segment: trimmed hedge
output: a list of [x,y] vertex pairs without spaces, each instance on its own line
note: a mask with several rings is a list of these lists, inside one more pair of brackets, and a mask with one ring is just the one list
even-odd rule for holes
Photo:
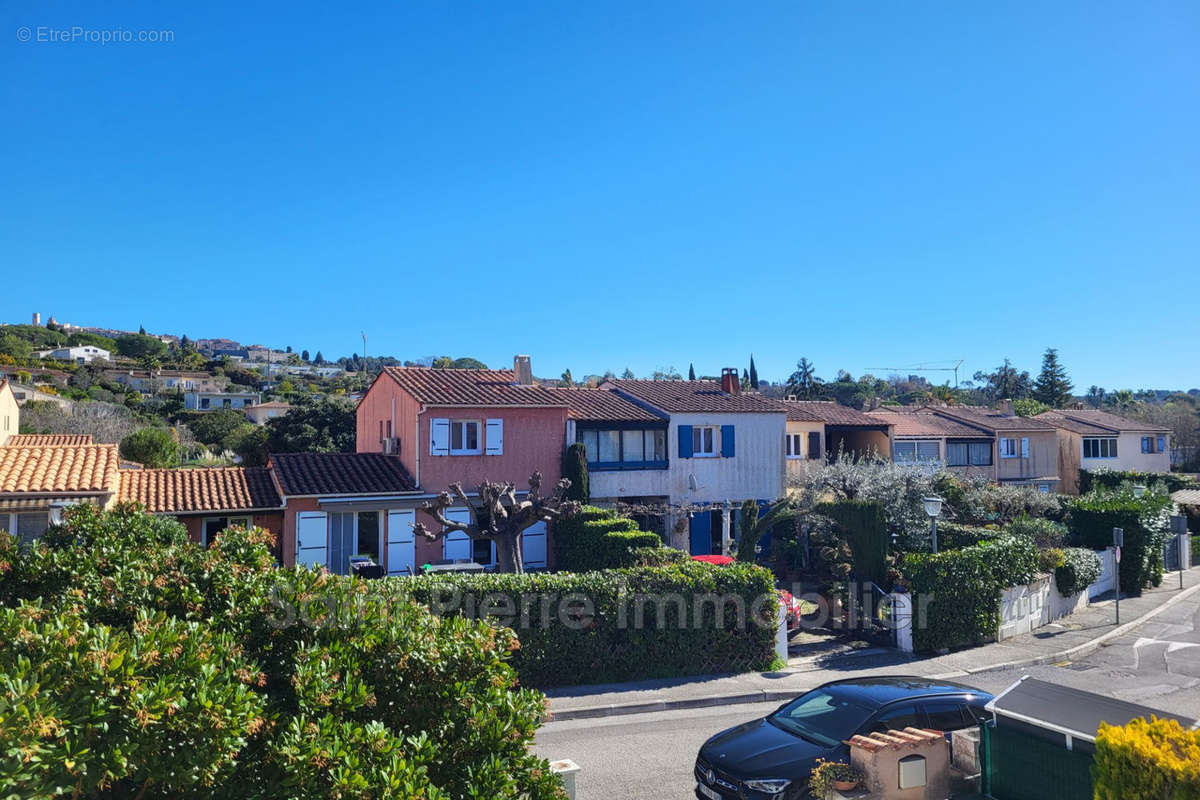
[[853,562],[853,573],[860,582],[885,583],[887,578],[887,554],[890,543],[883,504],[874,501],[844,500],[836,502],[819,504],[813,512],[829,517],[835,521],[851,551]]
[[939,550],[954,550],[976,545],[986,541],[994,540],[1002,535],[1001,531],[990,528],[939,521],[937,527]]
[[1054,571],[1056,589],[1062,596],[1067,597],[1084,591],[1099,578],[1102,572],[1102,562],[1097,552],[1086,548],[1066,548],[1062,550],[1062,562]]
[[[719,566],[690,561],[673,565],[582,573],[526,574],[434,575],[390,580],[438,614],[474,618],[491,617],[515,630],[521,644],[511,657],[524,685],[544,687],[767,669],[775,657],[777,597],[769,570],[744,563]],[[565,602],[572,597],[589,600],[591,614]],[[755,624],[754,613],[761,612],[763,625]]]
[[1185,730],[1176,720],[1162,720],[1151,716],[1151,720],[1136,718],[1123,727],[1100,723],[1091,775],[1095,800],[1200,800],[1200,731]]
[[1070,501],[1070,525],[1072,544],[1095,550],[1102,550],[1112,545],[1112,528],[1123,528],[1125,539],[1119,571],[1120,590],[1131,597],[1140,595],[1144,587],[1161,584],[1163,568],[1162,550],[1168,536],[1168,513],[1172,503],[1168,496],[1151,492],[1139,498],[1127,491],[1102,493],[1096,492]]
[[[556,568],[563,571],[582,572],[633,566],[643,563],[648,556],[642,551],[646,548],[663,547],[659,534],[640,530],[636,521],[618,515],[612,511],[592,506],[585,506],[581,513],[573,518],[556,522],[555,532]],[[662,561],[670,558],[664,555]]]
[[1189,477],[1172,473],[1153,473],[1134,471],[1103,470],[1091,471],[1080,469],[1080,494],[1086,494],[1097,489],[1118,489],[1126,484],[1134,484],[1143,485],[1149,488],[1158,488],[1169,494],[1182,489],[1198,488],[1196,481]]
[[1064,546],[1069,535],[1068,528],[1063,524],[1047,519],[1023,515],[1014,520],[1004,527],[1004,533],[1016,536],[1029,536],[1039,548],[1059,548]]
[[911,553],[904,555],[902,570],[913,597],[914,607],[913,636],[914,648],[919,651],[937,650],[993,642],[1000,626],[1001,594],[1005,588],[1029,583],[1037,573],[1038,553],[1032,541],[1024,537],[1004,537],[957,550],[942,551],[937,554]]

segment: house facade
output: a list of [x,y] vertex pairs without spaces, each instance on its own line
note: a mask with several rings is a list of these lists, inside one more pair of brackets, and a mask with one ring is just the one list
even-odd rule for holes
[[843,453],[862,455],[872,454],[886,458],[892,451],[892,432],[887,421],[832,401],[806,401],[787,399],[780,402],[787,411],[787,430],[785,438],[785,453],[788,460],[789,475],[800,474],[807,462],[817,461]]
[[[378,453],[394,459],[410,474],[421,496],[418,505],[458,482],[470,497],[482,481],[512,482],[521,497],[533,472],[541,472],[543,491],[551,491],[560,478],[568,412],[566,400],[552,389],[534,385],[528,356],[517,356],[512,370],[438,369],[419,367],[387,367],[357,405],[357,448],[360,453]],[[452,534],[434,543],[420,542],[428,561],[470,559],[486,564],[495,564],[496,550],[489,542],[473,542],[461,534]],[[549,566],[549,533],[543,523],[528,530],[523,545],[523,559],[527,569]],[[450,508],[449,517],[467,519],[467,508]],[[421,522],[431,526],[432,519],[422,514]]]
[[1126,418],[1103,411],[1087,409],[1057,409],[1038,415],[1037,419],[1054,427],[1059,438],[1060,471],[1076,482],[1074,491],[1078,491],[1078,473],[1080,469],[1092,471],[1107,470],[1163,473],[1171,471],[1171,431],[1166,428]]
[[958,475],[995,480],[995,438],[988,430],[939,415],[927,409],[900,409],[892,407],[873,410],[869,415],[891,423],[893,433],[892,459],[897,463],[912,464],[927,463],[939,465]]
[[111,361],[111,354],[108,350],[92,345],[81,345],[79,346],[63,347],[49,350],[39,351],[38,356],[42,359],[53,359],[61,361],[71,362],[82,365],[96,361]]
[[292,406],[288,403],[279,401],[272,401],[251,406],[245,410],[247,419],[257,425],[265,425],[269,420],[286,415]]
[[7,380],[0,380],[0,446],[7,444],[11,438],[19,433],[19,408],[16,397],[11,386]]
[[195,411],[209,411],[224,408],[245,409],[258,404],[261,396],[256,392],[186,391],[184,395],[184,409]]
[[1037,419],[1017,416],[1004,409],[998,410],[975,406],[951,406],[934,409],[937,413],[988,431],[995,440],[995,480],[1001,483],[1032,486],[1041,491],[1052,492],[1060,491],[1061,477],[1059,468],[1057,432],[1052,425]]
[[[735,368],[724,369],[721,383],[710,381],[658,381],[616,380],[607,382],[599,388],[614,391],[637,404],[667,417],[665,442],[667,458],[665,489],[671,509],[665,522],[673,544],[694,554],[727,554],[736,535],[737,509],[748,498],[766,504],[781,498],[785,492],[784,439],[787,411],[778,403],[756,395],[742,394]],[[658,455],[657,433],[651,437]],[[687,540],[682,542],[682,532],[687,531]]]
[[50,525],[57,520],[64,507],[79,503],[91,503],[107,509],[114,503],[119,487],[121,461],[116,444],[58,445],[32,444],[28,446],[10,443],[0,448],[0,527],[26,542],[41,536]]
[[170,391],[220,392],[227,386],[228,379],[197,371],[141,370],[113,370],[106,373],[113,381],[143,393],[152,394],[165,390]]

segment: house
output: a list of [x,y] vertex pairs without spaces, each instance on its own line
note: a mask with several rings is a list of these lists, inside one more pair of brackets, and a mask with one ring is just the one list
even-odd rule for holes
[[[531,474],[541,472],[544,489],[549,492],[560,477],[567,418],[567,402],[556,390],[534,385],[529,356],[516,356],[513,370],[463,369],[438,369],[423,367],[385,367],[357,406],[357,448],[360,453],[380,453],[394,457],[412,477],[417,488],[431,498],[453,483],[460,483],[469,496],[482,481],[513,482],[520,498]],[[451,536],[441,541],[443,559],[472,557],[477,561],[494,564],[495,552],[486,553],[488,542],[468,542],[464,537]],[[523,560],[527,568],[547,565],[548,533],[541,523],[527,531]],[[449,515],[467,515],[466,508],[451,509]]]
[[422,564],[443,558],[443,542],[432,543],[414,536],[417,507],[431,496],[418,490],[412,476],[396,455],[360,453],[271,454],[268,463],[283,506],[282,562],[287,566],[296,565],[323,566],[335,574],[348,574],[353,557],[368,557],[391,575],[413,574]]
[[1060,472],[1064,477],[1078,480],[1079,469],[1092,471],[1103,470],[1169,473],[1171,465],[1170,444],[1170,429],[1144,422],[1129,419],[1104,411],[1088,409],[1056,409],[1039,414],[1036,419],[1054,427],[1059,435]]
[[184,395],[184,409],[198,411],[207,411],[222,408],[244,409],[259,403],[260,395],[256,392],[187,391]]
[[40,390],[34,387],[15,383],[11,383],[11,389],[15,399],[19,406],[31,401],[54,403],[67,411],[73,407],[75,402],[56,394]]
[[736,508],[749,498],[767,504],[784,495],[784,438],[786,411],[779,403],[756,395],[742,393],[736,368],[724,368],[721,382],[705,381],[611,380],[599,388],[612,390],[637,404],[666,416],[667,492],[671,508],[667,522],[670,531],[683,526],[682,514],[687,516],[688,548],[693,554],[727,554],[735,537]]
[[218,468],[125,470],[120,473],[119,501],[138,503],[149,513],[172,516],[185,525],[193,541],[208,547],[216,534],[227,527],[236,526],[265,528],[281,538],[283,531],[283,506],[271,472],[265,468],[222,467]]
[[82,345],[78,346],[64,347],[48,350],[40,351],[36,354],[42,359],[53,359],[68,362],[73,362],[80,365],[90,363],[96,360],[111,361],[111,354],[108,350],[92,345]]
[[946,417],[927,409],[908,409],[885,407],[868,412],[872,416],[892,424],[893,437],[892,458],[897,463],[930,463],[945,467],[955,474],[995,480],[995,437],[985,429]]
[[120,461],[117,444],[90,444],[74,446],[0,446],[0,527],[27,542],[41,536],[65,506],[87,502],[106,508],[114,502],[119,487]]
[[271,402],[261,403],[248,407],[245,412],[248,419],[256,425],[265,425],[268,420],[286,415],[292,406],[288,403],[279,401],[269,401]]
[[790,475],[802,468],[805,460],[817,460],[843,452],[854,454],[874,454],[884,457],[891,452],[891,433],[888,423],[861,411],[832,401],[806,401],[787,399],[779,402],[787,409],[788,421],[785,439],[785,449]]
[[211,392],[220,392],[229,383],[227,378],[219,377],[200,371],[174,371],[161,369],[152,371],[142,370],[111,370],[105,375],[115,382],[143,393],[153,394],[163,390],[172,390]]
[[19,406],[11,385],[7,380],[0,380],[0,446],[7,444],[13,436],[18,435],[19,427]]

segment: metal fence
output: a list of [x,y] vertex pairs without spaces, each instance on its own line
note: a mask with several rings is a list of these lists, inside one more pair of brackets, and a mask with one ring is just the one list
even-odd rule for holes
[[984,724],[981,728],[981,763],[983,794],[996,800],[1092,800],[1093,796],[1090,769],[1093,759],[1090,754],[1069,751],[1063,745],[1041,740],[1020,732]]

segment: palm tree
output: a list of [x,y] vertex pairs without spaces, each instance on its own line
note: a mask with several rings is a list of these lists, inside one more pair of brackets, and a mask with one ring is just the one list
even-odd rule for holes
[[802,357],[797,363],[797,368],[789,377],[787,381],[787,388],[789,393],[803,399],[811,398],[815,387],[815,375],[813,366],[807,359]]

